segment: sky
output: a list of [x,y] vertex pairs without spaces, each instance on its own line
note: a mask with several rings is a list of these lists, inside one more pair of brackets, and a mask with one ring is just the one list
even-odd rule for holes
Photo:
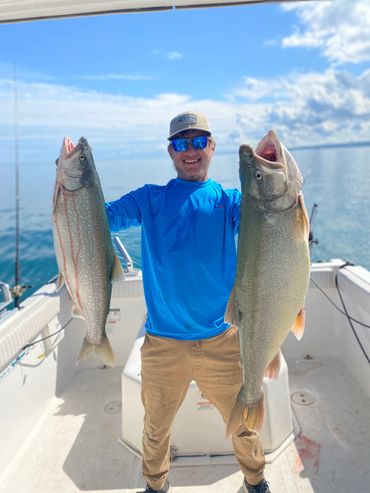
[[21,160],[32,162],[45,161],[56,158],[63,138],[66,134],[76,141],[82,135],[107,159],[134,156],[150,156],[165,151],[170,118],[185,110],[197,110],[207,114],[220,152],[233,152],[243,143],[255,145],[270,128],[274,128],[283,142],[289,147],[370,141],[370,2],[366,0],[322,0],[293,3],[278,3],[118,15],[111,15],[0,25],[0,166],[14,161],[14,137],[17,130]]

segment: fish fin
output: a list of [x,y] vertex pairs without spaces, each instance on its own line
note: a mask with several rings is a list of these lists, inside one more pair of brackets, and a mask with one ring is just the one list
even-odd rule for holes
[[100,360],[106,365],[111,367],[115,367],[116,365],[116,361],[114,353],[110,343],[108,337],[105,335],[101,344],[97,346],[95,346],[95,351]]
[[246,427],[250,430],[260,431],[262,429],[264,422],[264,395],[261,391],[261,396],[259,400],[255,403],[247,406],[246,413]]
[[77,318],[83,318],[81,319],[86,320],[86,318],[81,310],[78,306],[74,304],[72,307],[71,314],[72,317]]
[[112,269],[111,278],[112,282],[116,282],[122,280],[125,276],[123,268],[119,259],[117,255],[115,253],[114,257]]
[[237,327],[241,326],[240,325],[240,312],[238,308],[238,306],[235,287],[234,286],[231,292],[226,309],[226,310],[224,318],[225,322]]
[[234,435],[241,428],[242,428],[245,421],[245,410],[246,406],[242,401],[239,393],[229,418],[226,429],[226,436]]
[[78,356],[77,360],[86,359],[88,354],[92,352],[95,352],[99,359],[107,366],[114,367],[116,366],[116,362],[114,353],[108,338],[105,334],[102,341],[99,345],[90,343],[85,336],[85,338]]
[[298,201],[302,214],[303,218],[304,232],[304,237],[307,243],[308,243],[309,239],[310,225],[310,223],[307,211],[304,202],[304,198],[302,193],[301,192],[298,196]]
[[304,332],[305,320],[305,310],[306,309],[302,308],[297,315],[293,326],[291,330],[294,334],[297,339],[300,340],[303,336]]
[[254,430],[258,431],[262,429],[264,421],[264,395],[261,389],[261,395],[259,400],[252,404],[245,405],[242,401],[240,392],[231,413],[227,426],[226,433],[227,437],[231,435],[237,435],[240,429],[246,430]]
[[65,280],[63,274],[60,272],[59,272],[57,277],[56,288],[56,292],[58,292],[63,286],[65,282]]
[[267,378],[272,379],[277,379],[279,375],[281,363],[281,352],[280,349],[274,358],[273,358],[266,368],[264,376]]

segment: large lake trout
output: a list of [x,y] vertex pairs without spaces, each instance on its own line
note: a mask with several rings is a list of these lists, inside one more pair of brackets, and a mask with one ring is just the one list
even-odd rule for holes
[[299,339],[304,333],[304,304],[309,282],[310,264],[308,241],[309,222],[301,191],[303,178],[293,157],[279,140],[272,129],[259,143],[255,151],[249,145],[242,145],[239,150],[242,199],[236,277],[224,319],[239,328],[241,361],[243,376],[243,384],[228,423],[227,432],[233,434],[244,422],[248,429],[261,429],[264,417],[262,385],[264,376],[277,379],[280,367],[280,346],[291,329]]
[[123,270],[118,258],[114,252],[104,202],[103,194],[90,147],[86,139],[81,138],[75,147],[70,138],[64,138],[59,158],[56,162],[57,166],[56,179],[53,203],[53,231],[55,251],[59,270],[58,289],[65,283],[73,302],[72,316],[83,318],[87,324],[87,332],[78,359],[86,356],[89,352],[94,351],[105,365],[115,366],[115,358],[105,330],[105,326],[110,303],[112,279],[123,277]]

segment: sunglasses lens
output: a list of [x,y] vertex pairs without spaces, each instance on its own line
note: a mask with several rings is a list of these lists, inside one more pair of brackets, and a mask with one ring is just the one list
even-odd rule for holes
[[198,150],[206,149],[208,141],[208,137],[206,136],[198,136],[191,139],[181,138],[173,139],[172,142],[173,149],[177,152],[183,152],[188,150],[189,145],[190,141],[191,141],[193,149]]
[[177,152],[182,152],[187,150],[188,146],[188,140],[179,138],[180,139],[173,139],[172,142],[173,149]]
[[205,149],[205,148],[207,145],[208,140],[207,136],[197,136],[199,137],[194,137],[192,140],[192,144],[193,148],[198,150],[201,149]]

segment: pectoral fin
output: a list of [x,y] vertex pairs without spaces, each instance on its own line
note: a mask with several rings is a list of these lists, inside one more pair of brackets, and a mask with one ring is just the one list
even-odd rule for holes
[[303,194],[301,192],[298,197],[298,200],[300,207],[303,219],[304,229],[304,237],[307,242],[309,241],[310,224],[308,215],[304,202]]
[[266,368],[264,376],[267,378],[272,379],[277,379],[279,375],[281,363],[281,351],[279,350],[275,357],[273,359],[268,365]]
[[56,292],[58,292],[63,286],[65,282],[65,280],[63,274],[60,272],[59,271],[57,278],[56,288]]
[[79,307],[77,305],[73,305],[71,312],[72,317],[78,318],[82,318],[82,319],[86,320],[86,318]]
[[305,323],[305,310],[303,307],[297,315],[293,326],[291,330],[294,334],[299,341],[303,336]]
[[125,276],[121,263],[117,255],[114,255],[113,267],[112,268],[111,280],[115,282],[122,280]]
[[[53,201],[52,210],[53,214],[54,214],[59,196],[61,191],[61,187],[58,182],[55,187],[54,193],[53,196]],[[57,165],[57,162],[56,163]]]
[[238,308],[237,298],[235,288],[233,288],[230,295],[225,314],[224,318],[225,322],[237,327],[241,326],[240,325],[240,312]]

